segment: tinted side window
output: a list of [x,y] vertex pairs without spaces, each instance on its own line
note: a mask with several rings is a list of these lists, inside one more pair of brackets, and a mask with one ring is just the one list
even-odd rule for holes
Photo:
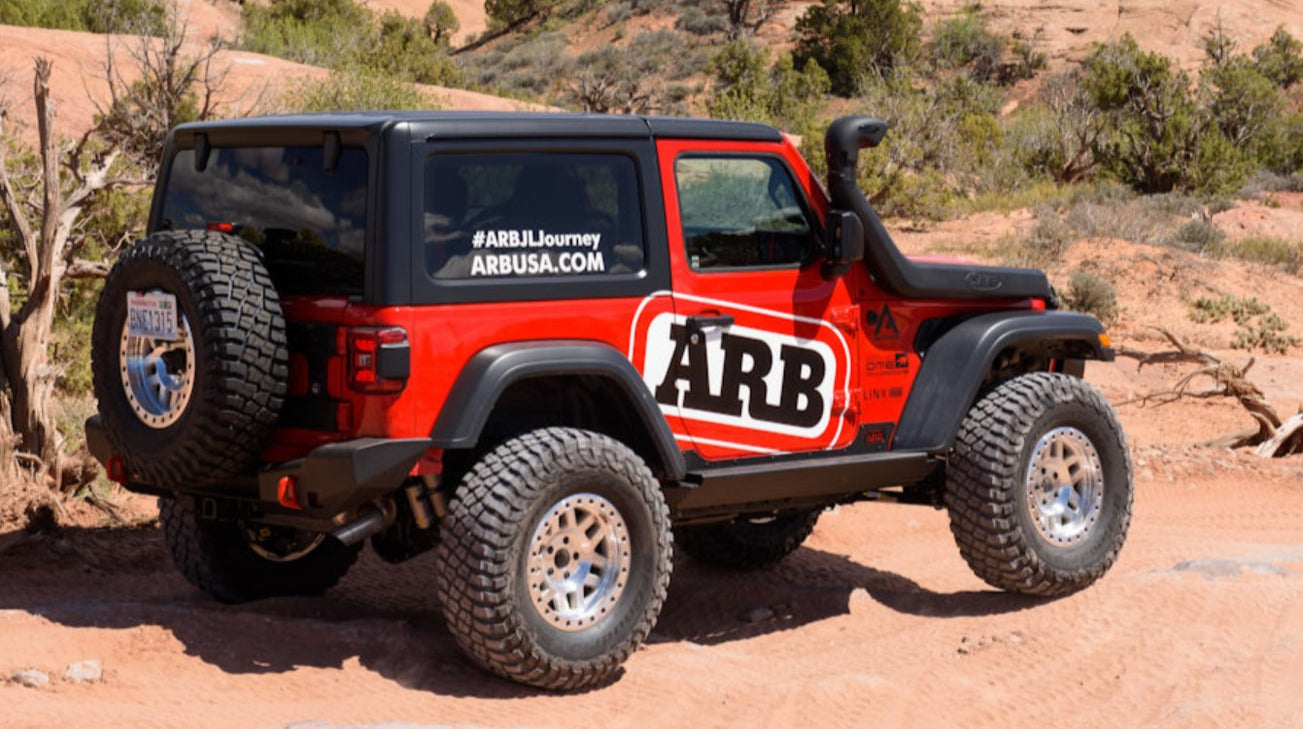
[[786,167],[776,159],[766,158],[692,156],[678,159],[675,166],[681,221],[689,263],[694,270],[721,268],[792,266],[802,262],[816,249],[813,231],[794,182]]
[[644,244],[636,166],[630,157],[612,154],[525,153],[474,154],[451,153],[431,155],[426,164],[423,232],[428,274],[437,279],[510,278],[549,276],[585,276],[638,273],[644,269]]
[[213,229],[229,231],[260,246],[277,289],[288,294],[359,294],[363,293],[368,167],[365,149],[344,147],[335,170],[324,170],[322,147],[214,148],[203,172],[194,170],[194,150],[181,150],[176,154],[167,183],[160,229]]

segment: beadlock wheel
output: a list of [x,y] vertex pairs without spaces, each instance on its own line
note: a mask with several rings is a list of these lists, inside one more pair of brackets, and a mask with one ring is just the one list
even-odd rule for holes
[[529,588],[535,608],[546,621],[563,631],[578,631],[591,626],[605,617],[623,594],[631,561],[629,549],[629,530],[618,510],[609,500],[591,493],[581,493],[566,498],[552,507],[541,520],[530,541],[528,563]]
[[180,313],[174,340],[130,335],[130,322],[124,321],[119,351],[120,373],[125,394],[129,405],[139,420],[154,429],[164,429],[174,424],[184,413],[190,401],[194,386],[195,362],[194,338],[189,321]]
[[1085,540],[1098,520],[1102,506],[1104,489],[1103,470],[1098,451],[1084,433],[1074,427],[1059,427],[1048,432],[1040,439],[1032,453],[1026,476],[1027,502],[1033,521],[1041,535],[1053,546],[1070,546]]

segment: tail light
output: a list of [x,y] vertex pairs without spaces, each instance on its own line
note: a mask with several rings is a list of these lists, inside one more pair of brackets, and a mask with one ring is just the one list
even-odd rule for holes
[[402,328],[367,328],[352,328],[347,331],[348,382],[351,389],[362,392],[389,394],[403,391],[410,373],[410,348],[406,333]]

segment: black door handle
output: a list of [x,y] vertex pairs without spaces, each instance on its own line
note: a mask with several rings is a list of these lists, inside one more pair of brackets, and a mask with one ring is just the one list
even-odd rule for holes
[[722,328],[731,326],[734,322],[734,316],[727,314],[709,316],[689,316],[686,320],[686,328],[689,335],[689,340],[694,344],[698,342],[703,331],[707,329],[718,327]]

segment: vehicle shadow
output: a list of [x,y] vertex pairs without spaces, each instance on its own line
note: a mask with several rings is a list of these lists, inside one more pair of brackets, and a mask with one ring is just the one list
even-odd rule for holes
[[[386,565],[368,551],[340,585],[323,597],[278,598],[240,605],[221,605],[208,598],[175,573],[156,525],[136,528],[72,528],[44,535],[6,535],[0,539],[0,609],[26,612],[66,626],[123,629],[155,625],[169,631],[184,647],[185,653],[232,674],[281,673],[300,667],[337,668],[352,660],[408,688],[453,696],[511,698],[535,695],[535,691],[488,676],[465,660],[445,627],[434,593],[434,561],[428,554],[400,565]],[[715,645],[789,629],[849,613],[853,594],[862,589],[875,602],[893,611],[942,619],[1003,613],[1032,607],[1043,602],[997,592],[936,593],[900,575],[863,566],[843,556],[805,547],[773,567],[744,573],[701,565],[685,557],[677,558],[669,595],[650,642]]]

